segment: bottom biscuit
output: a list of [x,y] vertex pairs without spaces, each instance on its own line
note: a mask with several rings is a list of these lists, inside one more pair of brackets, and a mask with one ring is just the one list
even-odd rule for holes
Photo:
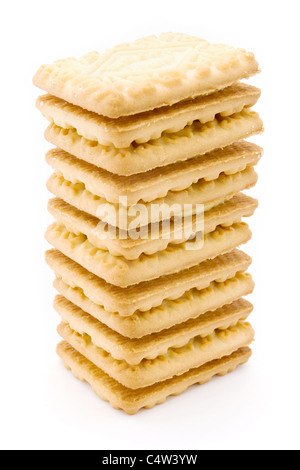
[[192,369],[184,374],[154,385],[140,389],[134,390],[125,387],[109,376],[79,353],[64,340],[57,346],[57,353],[63,361],[66,368],[71,370],[75,377],[90,384],[96,394],[104,400],[109,402],[113,408],[124,410],[128,414],[132,415],[137,413],[141,408],[151,408],[156,405],[164,402],[169,396],[173,396],[181,394],[189,387],[195,384],[203,384],[209,381],[216,375],[224,375],[232,371],[238,366],[247,362],[251,355],[251,349],[247,347],[241,348],[230,355],[217,360],[212,361],[196,369]]
[[225,330],[217,329],[210,335],[203,338],[198,336],[192,339],[180,348],[169,348],[166,354],[158,356],[152,360],[143,359],[138,365],[131,365],[124,361],[117,360],[110,354],[106,351],[96,346],[88,335],[81,335],[71,329],[67,323],[61,323],[58,327],[58,331],[59,335],[80,353],[99,368],[124,386],[131,389],[140,389],[169,379],[177,375],[182,375],[191,369],[199,367],[213,360],[218,359],[231,354],[239,348],[249,346],[252,342],[254,338],[254,331],[250,324],[245,322],[238,322],[236,325]]

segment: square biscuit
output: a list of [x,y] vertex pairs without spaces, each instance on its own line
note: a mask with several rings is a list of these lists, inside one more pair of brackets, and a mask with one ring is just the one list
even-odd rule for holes
[[[166,329],[161,332],[147,335],[139,339],[134,339],[128,338],[111,329],[104,324],[75,305],[62,296],[56,296],[54,303],[54,308],[60,316],[63,322],[68,324],[71,329],[82,335],[88,335],[91,339],[94,345],[110,353],[113,358],[118,360],[125,361],[131,365],[136,365],[141,363],[145,359],[150,360],[166,354],[170,348],[179,348],[184,346],[193,338],[197,336],[204,337],[208,336],[213,333],[216,329],[226,329],[237,324],[240,321],[245,321],[249,315],[253,310],[253,306],[245,300],[241,299],[216,310],[204,313],[195,318]],[[186,307],[182,302],[182,311]],[[170,302],[170,311],[174,310]]]
[[72,371],[73,375],[80,380],[88,383],[99,397],[104,400],[109,402],[113,408],[124,410],[128,415],[133,415],[143,408],[150,409],[159,404],[163,403],[168,397],[178,395],[182,393],[189,387],[196,384],[201,385],[208,382],[216,375],[224,375],[235,370],[238,366],[247,362],[251,356],[252,353],[250,348],[241,348],[230,355],[213,361],[202,366],[191,370],[181,375],[160,383],[151,386],[136,390],[126,388],[112,378],[73,348],[66,341],[62,341],[57,348],[57,353],[62,360],[66,368]]
[[35,75],[33,81],[35,85],[51,94],[95,113],[113,118],[134,114],[150,110],[225,88],[241,79],[250,77],[259,71],[257,62],[253,54],[241,49],[219,44],[212,44],[202,39],[178,33],[165,33],[158,37],[151,36],[129,43],[119,45],[101,54],[95,51],[85,55],[79,60],[74,57],[69,57],[41,67]]
[[186,344],[179,348],[169,348],[166,354],[162,355],[150,360],[146,359],[135,365],[129,364],[123,360],[116,360],[106,351],[96,346],[88,335],[81,334],[71,329],[67,323],[62,322],[58,328],[58,332],[62,338],[68,342],[71,346],[95,365],[124,386],[131,389],[137,389],[149,386],[169,379],[175,376],[183,374],[191,369],[197,368],[213,360],[230,355],[239,348],[249,346],[252,342],[254,338],[254,331],[250,324],[246,322],[238,322],[237,324],[226,329],[218,329],[205,338],[198,336],[193,338]]
[[[147,312],[157,307],[161,307],[164,300],[176,300],[183,296],[186,292],[192,289],[202,290],[208,288],[212,282],[224,282],[247,270],[251,264],[251,258],[241,251],[237,250],[204,262],[192,268],[148,282],[143,282],[125,289],[107,283],[102,279],[93,274],[57,250],[49,250],[46,254],[46,261],[57,277],[55,288],[59,287],[59,292],[81,308],[112,328],[125,336],[132,337],[144,336],[154,326],[153,315],[145,315],[141,322],[141,312]],[[224,300],[229,303],[246,294],[235,287],[242,282],[230,283],[234,288],[232,292],[234,298],[217,298],[215,288],[209,291],[213,293],[214,309],[219,307]],[[174,312],[170,318],[168,303],[166,311],[166,319],[157,327],[168,328],[177,317]],[[119,317],[131,317],[137,312],[136,318],[131,318],[130,324],[126,324],[126,331],[117,329],[122,326]],[[213,309],[212,306],[203,301],[202,306],[207,311]],[[246,280],[245,289],[253,289],[253,285]],[[99,310],[95,309],[95,315],[90,308],[94,306],[100,306]],[[180,308],[178,324],[182,319],[183,314]],[[189,316],[190,312],[187,308],[185,315]],[[225,291],[218,286],[218,292]],[[91,300],[94,304],[89,304],[86,300]],[[225,290],[228,291],[229,285],[227,285]],[[196,310],[195,315],[200,315]]]
[[[100,222],[97,218],[77,209],[58,198],[49,200],[48,209],[58,223],[64,225],[68,231],[75,233],[80,232],[87,236],[88,241],[98,248],[106,250],[114,256],[122,256],[129,260],[138,259],[142,254],[151,255],[164,250],[170,245],[179,244],[186,242],[196,236],[199,229],[197,221],[197,215],[191,216],[184,221],[180,220],[177,222],[172,219],[165,227],[162,223],[152,226],[146,227],[145,236],[137,238],[129,233],[121,234],[120,230],[109,232],[106,231],[106,224]],[[204,235],[213,232],[217,226],[230,226],[236,223],[240,223],[243,217],[248,217],[252,216],[258,205],[258,201],[241,193],[203,213],[204,223],[202,228]]]
[[138,339],[146,336],[149,337],[154,334],[171,328],[177,325],[181,325],[190,320],[196,318],[205,314],[209,311],[215,311],[241,299],[241,297],[249,295],[253,292],[254,284],[252,277],[248,274],[238,272],[235,276],[229,278],[223,282],[212,281],[207,287],[203,289],[197,288],[186,291],[181,297],[174,299],[166,299],[159,306],[154,307],[147,311],[137,311],[133,314],[129,316],[123,316],[115,312],[109,312],[102,306],[94,302],[87,297],[82,289],[75,286],[68,285],[68,282],[58,278],[54,281],[54,287],[62,296],[84,312],[122,335],[132,339]]
[[[253,166],[248,166],[245,170],[231,175],[222,174],[215,180],[209,181],[201,180],[182,191],[169,191],[165,197],[143,204],[143,210],[139,212],[139,205],[130,206],[117,203],[112,204],[87,190],[84,183],[67,181],[62,175],[54,173],[48,180],[47,187],[50,192],[60,199],[79,210],[86,213],[111,226],[127,231],[132,229],[158,223],[164,220],[169,220],[173,217],[182,217],[183,213],[187,217],[208,211],[229,200],[238,193],[251,188],[255,186],[258,180],[258,176]],[[152,210],[158,208],[161,210]]]
[[256,145],[248,142],[243,141],[184,162],[179,162],[144,173],[128,176],[122,176],[116,175],[77,158],[62,150],[56,148],[49,151],[46,156],[46,160],[56,173],[63,176],[65,180],[72,182],[80,182],[84,184],[86,190],[110,203],[119,203],[120,197],[126,197],[129,206],[142,202],[147,203],[167,196],[169,192],[181,192],[194,184],[206,181],[207,182],[218,179],[221,174],[230,175],[243,171],[249,166],[257,165],[262,155],[262,149]]
[[95,275],[103,279],[108,283],[124,288],[193,267],[208,259],[212,259],[220,255],[231,251],[235,248],[251,240],[252,234],[247,224],[243,223],[235,224],[229,227],[217,227],[215,231],[205,235],[203,241],[185,242],[179,245],[170,245],[164,250],[151,255],[142,254],[137,260],[128,260],[122,257],[116,257],[110,254],[109,251],[98,248],[91,244],[83,233],[77,233],[69,232],[65,226],[54,223],[47,229],[46,238],[51,245]]
[[131,144],[128,148],[120,149],[110,146],[101,145],[96,141],[88,140],[78,134],[75,129],[66,129],[59,127],[52,122],[45,131],[45,137],[48,142],[70,154],[78,158],[110,172],[123,176],[128,176],[145,172],[181,161],[185,161],[200,155],[225,147],[263,131],[263,123],[257,113],[250,110],[245,109],[241,112],[228,116],[218,116],[211,122],[204,124],[196,121],[179,132],[169,134],[165,133],[158,139],[142,144]]
[[83,109],[49,94],[40,96],[37,101],[37,107],[48,120],[58,126],[65,129],[75,129],[78,134],[91,141],[96,141],[100,144],[108,146],[112,145],[117,148],[127,148],[134,142],[140,144],[160,138],[163,133],[176,133],[195,121],[199,121],[203,124],[213,120],[217,114],[228,116],[240,112],[245,108],[253,107],[260,96],[260,90],[245,84],[239,83],[225,89],[212,94],[181,102],[174,105],[160,108],[152,111],[118,119],[111,119]]

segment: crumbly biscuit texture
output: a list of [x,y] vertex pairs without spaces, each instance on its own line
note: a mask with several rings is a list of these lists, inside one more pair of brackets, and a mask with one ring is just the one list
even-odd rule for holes
[[[229,200],[235,195],[240,192],[255,186],[258,180],[258,175],[252,166],[248,166],[244,171],[229,175],[221,174],[216,180],[208,181],[201,180],[183,191],[175,192],[170,191],[166,197],[154,200],[152,203],[144,203],[142,212],[135,212],[138,207],[115,204],[112,205],[104,199],[97,196],[86,189],[84,184],[79,182],[72,182],[65,180],[63,176],[54,174],[49,178],[47,185],[50,192],[59,198],[78,209],[89,214],[113,227],[117,227],[127,231],[131,229],[157,223],[172,217],[181,216],[183,212],[187,216],[200,213],[196,210],[200,208],[200,212],[207,211]],[[189,211],[185,211],[184,205],[188,205]],[[159,208],[161,210],[153,210],[153,205]],[[172,208],[172,212],[170,216],[170,208]],[[200,207],[202,203],[204,207]]]
[[124,316],[107,312],[101,305],[97,304],[89,299],[80,288],[70,287],[67,283],[60,279],[54,280],[54,286],[59,293],[84,311],[124,336],[131,338],[139,338],[157,333],[185,322],[211,311],[218,309],[252,293],[254,288],[254,282],[249,274],[237,273],[235,277],[229,279],[224,282],[211,282],[207,288],[201,290],[197,289],[187,291],[180,297],[176,299],[169,299],[165,300],[158,307],[154,307],[147,311],[138,311],[130,316]]
[[123,386],[113,379],[74,349],[66,341],[62,341],[58,346],[57,353],[63,361],[66,368],[72,371],[73,375],[80,380],[88,383],[100,398],[110,403],[113,408],[123,410],[129,415],[133,415],[143,408],[150,409],[156,405],[164,403],[168,397],[178,395],[182,393],[189,387],[196,384],[201,385],[210,381],[214,376],[218,375],[222,376],[236,369],[236,367],[247,362],[252,353],[249,347],[241,348],[233,354],[211,362],[199,368],[193,369],[186,373],[155,385],[138,390],[129,389]]
[[221,254],[229,252],[235,248],[249,241],[252,235],[248,225],[244,223],[235,224],[230,227],[217,227],[215,231],[204,236],[204,240],[196,240],[192,242],[185,242],[179,245],[170,245],[163,251],[150,255],[142,255],[136,260],[128,260],[122,257],[112,256],[108,251],[100,249],[91,244],[83,233],[76,234],[68,231],[65,226],[53,223],[46,232],[46,240],[64,254],[107,282],[123,288],[136,284],[154,279],[190,268],[208,259],[213,259]]
[[260,90],[254,87],[240,83],[209,95],[178,103],[172,106],[163,107],[154,111],[116,119],[110,119],[85,110],[49,94],[39,97],[37,101],[37,107],[48,120],[65,129],[75,128],[77,133],[89,140],[95,141],[103,145],[112,145],[118,148],[125,148],[130,146],[132,142],[143,143],[160,138],[163,132],[172,133],[178,132],[195,120],[205,123],[213,120],[218,113],[225,116],[240,112],[245,108],[254,106],[260,95]]
[[243,171],[248,166],[254,166],[259,162],[262,152],[262,148],[247,142],[240,142],[225,148],[216,150],[205,155],[185,162],[180,162],[144,173],[127,177],[116,175],[77,158],[59,149],[51,149],[46,156],[47,163],[54,169],[56,173],[63,176],[65,180],[72,182],[82,182],[87,190],[110,203],[118,203],[121,197],[126,197],[129,207],[139,202],[150,202],[167,196],[169,191],[178,192],[186,189],[200,180],[208,181],[217,180],[221,173],[231,175]]
[[[72,330],[82,335],[88,335],[91,339],[94,345],[109,352],[114,359],[126,361],[129,364],[136,365],[145,359],[150,360],[166,354],[170,348],[180,348],[184,346],[193,338],[197,336],[205,337],[210,335],[217,329],[226,329],[237,324],[240,321],[245,320],[253,310],[253,306],[245,300],[241,299],[216,310],[205,313],[194,319],[189,320],[159,333],[147,335],[140,339],[131,339],[122,335],[111,329],[104,324],[64,298],[63,296],[57,296],[54,303],[54,307],[61,317],[63,322],[68,324]],[[171,302],[170,307],[172,311]]]
[[232,144],[237,141],[245,139],[252,135],[262,132],[263,124],[258,114],[250,110],[243,110],[242,112],[226,117],[219,116],[212,121],[206,124],[195,122],[191,125],[176,133],[164,134],[159,138],[144,144],[132,145],[125,149],[118,149],[114,147],[101,145],[94,141],[88,140],[78,134],[75,129],[64,129],[51,123],[46,130],[45,138],[53,145],[85,161],[115,174],[127,176],[148,171],[158,167],[162,167],[180,161],[184,161],[195,157]]
[[[105,311],[112,313],[117,313],[117,316],[131,316],[136,312],[139,319],[139,312],[146,312],[155,307],[161,306],[162,302],[167,299],[175,300],[181,297],[187,291],[194,288],[201,290],[209,287],[212,281],[224,282],[233,277],[239,272],[245,272],[251,264],[251,258],[241,251],[236,250],[200,264],[192,268],[148,282],[144,282],[124,289],[107,283],[102,279],[93,274],[57,250],[49,250],[46,254],[46,261],[55,273],[58,279],[63,281],[75,291],[85,300],[85,296],[96,304],[104,307]],[[127,333],[120,333],[126,336],[132,336]],[[107,315],[108,320],[114,317]],[[84,306],[79,305],[82,309],[86,310]],[[100,321],[107,323],[100,317]],[[71,298],[72,302],[77,303]],[[240,296],[245,295],[243,292]],[[65,295],[65,291],[61,294]]]
[[[122,256],[130,261],[138,258],[143,254],[151,255],[164,250],[170,245],[179,244],[191,239],[197,232],[198,226],[197,215],[192,216],[187,220],[176,223],[173,219],[166,227],[162,224],[151,227],[146,227],[144,238],[134,239],[129,232],[123,233],[124,239],[120,238],[121,232],[112,228],[112,232],[107,232],[105,223],[101,223],[98,219],[85,213],[66,203],[60,199],[56,198],[51,200],[48,205],[48,210],[54,217],[58,223],[64,225],[71,232],[75,233],[79,231],[85,234],[91,244],[100,249],[107,250],[114,256]],[[258,201],[241,193],[222,204],[220,204],[201,215],[204,219],[204,224],[203,229],[205,234],[213,232],[218,225],[229,226],[241,222],[243,217],[250,217],[254,212],[258,205]]]
[[115,359],[106,351],[94,345],[88,335],[80,335],[72,330],[67,323],[61,323],[58,328],[59,335],[85,357],[120,383],[126,387],[134,389],[146,387],[184,373],[191,369],[199,367],[211,361],[231,354],[235,351],[242,347],[248,346],[254,340],[254,332],[250,324],[245,322],[238,322],[236,325],[224,330],[216,330],[210,335],[203,338],[199,336],[192,339],[185,345],[180,348],[169,348],[166,354],[151,360],[145,359],[136,365],[130,365],[125,361],[120,361]]
[[151,36],[129,43],[120,45],[102,54],[95,52],[88,53],[79,60],[74,57],[63,59],[39,68],[33,80],[35,85],[57,97],[99,114],[114,118],[146,111],[166,105],[171,105],[182,100],[218,90],[257,73],[258,65],[252,53],[221,44],[212,44],[199,38],[177,33],[165,33],[158,37]]

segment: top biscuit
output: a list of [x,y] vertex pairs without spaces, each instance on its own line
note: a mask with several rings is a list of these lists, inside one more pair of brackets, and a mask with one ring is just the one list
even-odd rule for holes
[[85,55],[79,60],[73,57],[57,61],[50,65],[43,65],[36,74],[33,80],[35,85],[53,95],[90,111],[112,118],[131,115],[147,111],[201,95],[205,95],[229,86],[241,79],[250,77],[258,72],[258,64],[252,53],[221,44],[211,44],[205,40],[179,33],[165,33],[158,37],[151,36],[118,46],[101,54],[97,52],[91,52]]

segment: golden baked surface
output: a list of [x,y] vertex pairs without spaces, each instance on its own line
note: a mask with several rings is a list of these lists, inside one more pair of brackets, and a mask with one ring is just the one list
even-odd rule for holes
[[46,156],[46,161],[54,170],[58,174],[63,175],[65,180],[72,182],[83,182],[87,190],[110,203],[118,203],[120,197],[126,196],[128,205],[133,205],[142,201],[147,203],[166,196],[169,191],[179,192],[188,188],[200,180],[211,181],[217,179],[221,173],[231,175],[244,170],[250,165],[255,166],[259,161],[262,155],[262,149],[256,145],[242,140],[234,144],[188,160],[157,168],[147,172],[129,176],[121,176],[111,173],[83,160],[79,159],[64,151],[57,148],[50,150]]
[[145,359],[136,365],[131,365],[124,361],[114,359],[108,352],[94,345],[89,336],[85,334],[81,335],[71,329],[68,324],[63,322],[58,326],[58,332],[62,338],[97,366],[103,370],[120,383],[126,387],[132,389],[136,389],[146,387],[184,373],[191,369],[198,367],[215,359],[230,355],[235,351],[242,347],[248,346],[254,340],[254,332],[250,324],[245,322],[238,322],[237,324],[226,329],[218,329],[212,332],[212,334],[203,338],[199,336],[191,339],[187,344],[180,348],[169,348],[166,354],[162,355],[150,360]]
[[114,147],[101,145],[96,141],[86,139],[78,134],[75,129],[66,129],[50,124],[46,130],[45,137],[50,143],[78,158],[115,174],[127,176],[148,171],[158,167],[163,167],[179,161],[185,161],[212,151],[216,149],[225,147],[263,131],[263,124],[258,114],[250,110],[245,109],[241,112],[225,117],[217,116],[214,120],[204,124],[196,121],[178,132],[169,134],[165,133],[159,138],[144,144],[132,145],[125,149],[118,149]]
[[210,362],[201,367],[192,369],[184,374],[145,388],[134,390],[123,386],[104,372],[78,352],[65,341],[58,345],[57,352],[63,361],[67,369],[71,370],[75,377],[81,380],[89,383],[97,395],[104,400],[108,401],[112,407],[123,410],[128,414],[132,415],[137,413],[141,408],[151,408],[156,405],[163,403],[171,395],[178,395],[194,384],[203,384],[211,380],[214,375],[223,375],[234,370],[239,365],[246,363],[251,356],[251,350],[247,347],[240,348],[231,355]]
[[[122,256],[129,260],[138,259],[143,253],[149,255],[153,254],[166,249],[169,245],[180,244],[192,238],[197,231],[197,215],[194,215],[188,223],[176,223],[173,218],[171,223],[164,228],[163,223],[153,231],[150,226],[146,227],[148,236],[142,238],[140,237],[136,239],[129,237],[122,239],[119,235],[121,231],[116,231],[116,235],[107,236],[107,232],[105,232],[105,223],[101,223],[97,218],[77,209],[71,205],[58,198],[49,200],[48,209],[58,223],[64,225],[71,232],[81,232],[86,235],[91,244],[98,248],[107,250],[114,256]],[[258,205],[258,201],[242,193],[238,193],[229,200],[219,204],[204,213],[204,225],[203,229],[205,234],[213,232],[218,225],[229,226],[241,222],[243,217],[251,217]]]
[[52,95],[47,94],[39,97],[37,101],[37,107],[48,120],[63,128],[68,129],[74,128],[79,135],[103,145],[112,145],[118,148],[125,148],[130,146],[132,142],[143,143],[157,139],[164,133],[176,133],[194,121],[199,121],[203,124],[213,120],[217,114],[228,116],[255,105],[260,95],[260,89],[241,83],[239,83],[225,89],[209,95],[183,101],[172,106],[167,106],[148,112],[116,119],[111,119],[86,110],[78,106],[73,105]]
[[134,42],[120,45],[102,54],[98,52],[91,52],[85,55],[79,60],[74,57],[58,60],[52,64],[44,65],[38,70],[33,80],[35,85],[53,95],[93,112],[113,118],[143,112],[166,105],[171,105],[182,100],[218,90],[257,73],[258,65],[252,53],[221,44],[212,44],[199,38],[177,33],[164,33],[160,37],[152,36],[140,39]]
[[[125,361],[129,364],[136,365],[145,359],[151,360],[167,353],[170,348],[180,348],[184,346],[193,338],[197,336],[206,337],[211,334],[217,329],[226,329],[237,324],[240,321],[245,321],[253,309],[252,304],[243,299],[239,300],[213,311],[209,311],[203,314],[200,314],[197,318],[188,320],[158,333],[149,334],[139,339],[131,339],[118,333],[107,326],[66,299],[62,296],[57,296],[54,303],[55,309],[60,316],[63,322],[68,324],[71,329],[82,335],[88,335],[93,343],[100,348],[110,353],[112,357],[118,360]],[[176,310],[170,301],[170,316]],[[182,311],[187,306],[183,299],[182,304]],[[246,280],[246,275],[244,278],[240,275],[240,281]],[[194,302],[197,302],[195,294]],[[166,304],[165,309],[169,308]],[[199,301],[197,306],[201,305]]]
[[[252,262],[251,258],[239,250],[235,250],[212,260],[206,261],[192,268],[148,282],[143,282],[137,285],[124,289],[107,283],[64,255],[59,250],[49,250],[46,254],[46,261],[57,276],[56,288],[59,292],[81,308],[119,332],[118,326],[112,326],[110,321],[117,316],[131,317],[134,331],[120,333],[129,337],[139,337],[150,332],[137,334],[136,326],[140,327],[141,312],[145,312],[149,322],[148,327],[153,329],[154,321],[153,310],[148,316],[149,311],[156,307],[160,307],[165,299],[174,300],[178,299],[191,289],[203,290],[209,287],[212,282],[216,281],[222,283],[247,270]],[[163,329],[190,318],[191,314],[188,308],[185,312],[180,312],[177,322],[174,311],[172,316],[169,315],[169,304],[166,308],[171,325],[163,325]],[[90,299],[95,305],[102,306],[101,310],[95,309],[94,313],[90,313],[90,306],[84,300]],[[234,299],[227,300],[223,305],[249,293],[239,292],[237,297],[236,284],[234,282]],[[211,305],[207,305],[203,301],[204,312],[213,309]],[[216,291],[212,289],[208,290],[213,293],[214,306],[217,299]],[[199,311],[195,311],[195,316],[200,315]],[[213,308],[217,308],[222,304],[218,304]],[[110,315],[105,315],[104,309]],[[253,289],[253,283],[249,286]]]

